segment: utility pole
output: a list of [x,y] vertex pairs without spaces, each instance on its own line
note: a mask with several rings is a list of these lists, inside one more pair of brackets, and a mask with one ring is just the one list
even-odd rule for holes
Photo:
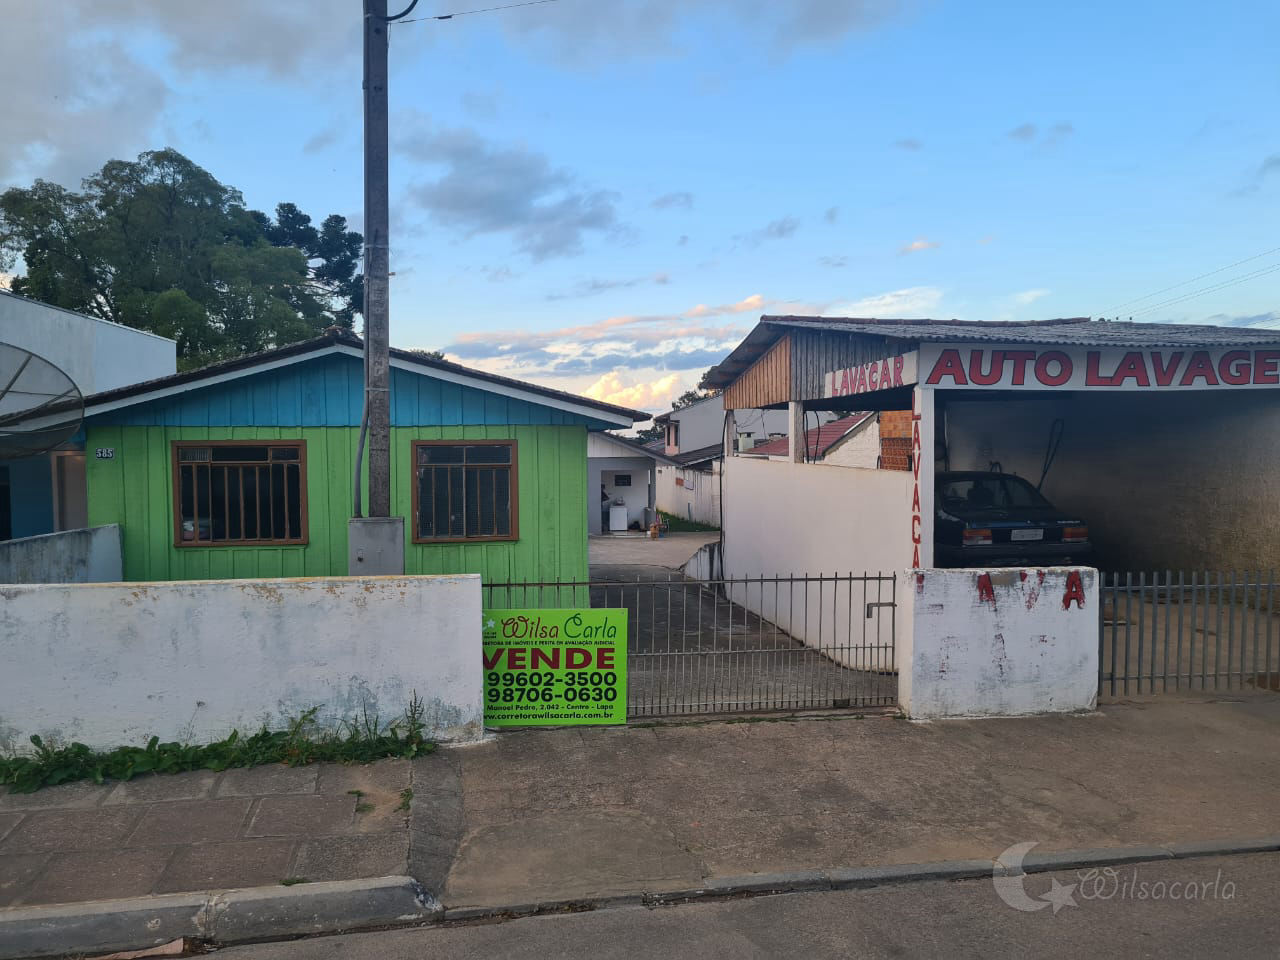
[[364,0],[364,182],[365,186],[364,317],[365,384],[368,424],[369,487],[369,517],[390,517],[389,330],[389,268],[388,77],[387,0]]

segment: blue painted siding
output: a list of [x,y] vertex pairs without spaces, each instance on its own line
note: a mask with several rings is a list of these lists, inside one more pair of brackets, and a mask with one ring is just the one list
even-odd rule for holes
[[[359,426],[362,408],[362,361],[356,357],[332,354],[257,373],[230,382],[205,386],[194,385],[179,395],[92,417],[94,425],[195,427],[286,426],[324,427]],[[492,391],[467,387],[432,377],[427,369],[420,373],[394,369],[391,373],[391,418],[393,426],[446,425],[477,426],[527,425],[581,425],[594,430],[610,429],[612,424],[504,395],[496,385]]]
[[52,468],[49,455],[43,455],[20,460],[2,461],[9,471],[12,537],[19,538],[54,533]]

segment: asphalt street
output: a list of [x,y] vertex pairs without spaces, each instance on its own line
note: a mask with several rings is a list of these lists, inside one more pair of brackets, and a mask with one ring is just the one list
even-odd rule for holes
[[584,958],[686,957],[707,960],[802,956],[807,958],[1004,957],[1275,957],[1280,953],[1280,913],[1275,907],[1280,885],[1280,855],[1259,854],[1117,867],[1113,874],[1070,871],[1026,877],[1001,896],[991,879],[923,883],[863,890],[796,894],[646,908],[640,906],[487,923],[382,932],[233,947],[219,952],[226,960],[292,960],[339,957],[357,960],[418,960],[423,957]]

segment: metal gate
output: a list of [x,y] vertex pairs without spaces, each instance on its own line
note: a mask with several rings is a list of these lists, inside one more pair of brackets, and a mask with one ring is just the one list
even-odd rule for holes
[[1232,690],[1280,690],[1280,632],[1277,628],[1275,579],[1272,574],[1211,571],[1101,574],[1099,694],[1105,696]]
[[490,607],[625,607],[628,611],[628,717],[646,717],[887,706],[897,705],[895,646],[897,577],[892,575],[730,578],[699,581],[672,574],[666,580],[642,577],[569,583],[518,583],[485,585],[485,604]]

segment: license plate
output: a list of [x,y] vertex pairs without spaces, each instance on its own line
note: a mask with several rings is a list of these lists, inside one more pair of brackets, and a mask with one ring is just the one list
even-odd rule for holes
[[1010,537],[1011,541],[1037,541],[1042,540],[1044,531],[1041,529],[1015,529],[1011,531]]

